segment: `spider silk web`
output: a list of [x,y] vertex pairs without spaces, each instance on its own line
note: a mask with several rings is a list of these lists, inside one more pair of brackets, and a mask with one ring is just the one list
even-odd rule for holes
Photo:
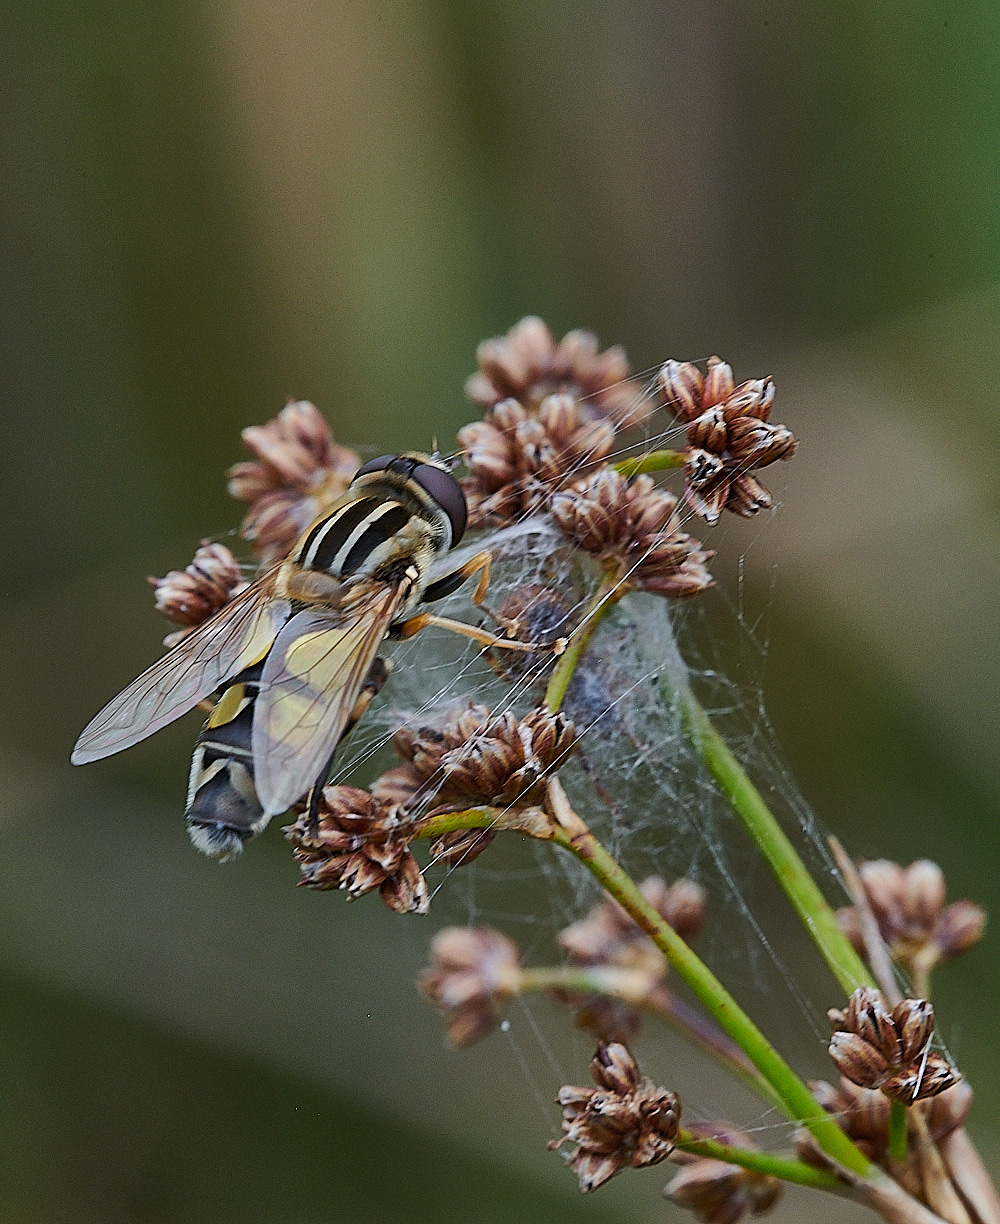
[[[749,619],[743,606],[743,549],[737,592],[720,585],[691,599],[674,600],[638,591],[627,594],[599,625],[562,706],[577,727],[578,747],[559,773],[571,802],[601,841],[638,882],[657,874],[669,884],[686,875],[707,891],[707,919],[694,948],[801,1075],[833,1079],[826,1008],[843,1005],[843,996],[743,826],[694,752],[684,732],[675,694],[689,684],[782,825],[833,905],[848,902],[826,846],[827,834],[790,776],[766,713],[763,695],[769,594],[760,615]],[[494,926],[517,942],[525,966],[563,963],[556,936],[604,896],[585,868],[554,847],[507,833],[470,865],[427,867],[433,930],[449,925]],[[397,728],[423,726],[455,702],[484,705],[494,712],[524,713],[543,699],[548,661],[544,656],[513,681],[496,674],[478,645],[434,626],[403,642],[386,643],[383,653],[394,664],[387,684],[341,749],[331,781],[364,786],[399,761],[389,742]],[[533,515],[501,530],[479,532],[446,560],[452,569],[483,547],[491,550],[494,565],[486,605],[495,610],[514,591],[537,585],[560,593],[571,619],[578,619],[599,585],[601,573],[590,559],[568,543],[545,515]],[[516,1001],[503,1028],[554,1136],[559,1113],[550,1103],[560,1083],[589,1083],[585,1068],[595,1046],[592,1035],[575,1029],[570,1013],[540,995]],[[686,1043],[646,1016],[637,1047],[641,1065],[646,1041],[655,1049],[645,1073],[681,1093],[687,1120],[699,1117],[699,1088],[680,1089],[671,1077],[670,1061]],[[761,1146],[788,1146],[790,1124],[754,1098],[736,1096],[710,1115],[759,1131]],[[432,608],[438,614],[490,628],[470,598],[473,582]],[[612,458],[632,458],[657,448],[684,445],[683,428],[646,432]],[[726,517],[712,529],[681,505],[682,528],[714,548],[727,530]],[[657,480],[680,494],[683,473],[665,471]],[[635,379],[637,403],[654,394],[654,380]],[[681,997],[693,999],[673,972],[667,982]],[[766,511],[751,532],[775,530]]]

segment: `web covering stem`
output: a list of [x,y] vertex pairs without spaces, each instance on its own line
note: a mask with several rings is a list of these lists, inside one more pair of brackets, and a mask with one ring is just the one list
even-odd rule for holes
[[663,698],[678,703],[684,728],[691,744],[754,840],[837,980],[848,995],[861,986],[875,986],[874,979],[839,927],[834,913],[774,815],[687,685],[671,685],[670,677],[664,676],[660,682]]

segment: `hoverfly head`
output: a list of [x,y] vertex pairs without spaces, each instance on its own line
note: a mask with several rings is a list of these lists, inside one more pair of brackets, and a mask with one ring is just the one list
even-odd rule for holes
[[383,492],[388,496],[405,495],[418,506],[421,512],[446,521],[450,533],[449,548],[455,547],[463,537],[467,522],[467,504],[462,488],[452,474],[454,462],[437,454],[429,455],[422,452],[405,452],[380,456],[364,464],[353,478],[352,487],[361,482],[366,491],[372,493]]

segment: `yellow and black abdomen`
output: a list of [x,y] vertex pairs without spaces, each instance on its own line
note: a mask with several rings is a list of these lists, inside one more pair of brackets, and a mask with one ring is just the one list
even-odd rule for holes
[[197,848],[214,857],[227,856],[240,851],[245,841],[263,829],[269,821],[258,800],[254,784],[251,742],[254,707],[263,665],[263,660],[238,675],[224,691],[198,737],[192,760],[185,815],[191,838]]

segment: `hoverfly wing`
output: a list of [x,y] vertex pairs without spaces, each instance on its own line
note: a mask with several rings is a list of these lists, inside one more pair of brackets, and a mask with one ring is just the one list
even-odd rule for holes
[[287,600],[272,600],[269,596],[273,575],[267,575],[243,591],[206,622],[194,630],[129,685],[91,720],[80,736],[70,759],[75,764],[83,764],[117,753],[146,738],[196,706],[230,678],[265,655],[291,610]]
[[342,609],[314,609],[297,612],[282,628],[264,665],[254,718],[252,744],[257,794],[266,815],[281,814],[310,790],[329,761],[348,722],[378,650],[389,629],[405,592],[397,585],[380,586],[345,616]]

